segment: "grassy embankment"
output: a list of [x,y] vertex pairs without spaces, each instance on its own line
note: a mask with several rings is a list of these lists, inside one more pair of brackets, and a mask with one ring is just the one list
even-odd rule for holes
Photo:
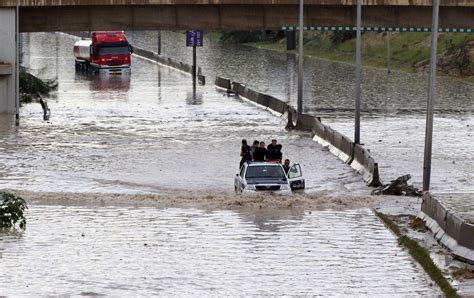
[[436,265],[432,261],[427,250],[419,245],[416,241],[402,234],[397,224],[393,221],[386,215],[382,213],[376,212],[375,213],[384,223],[398,238],[398,242],[406,248],[407,248],[412,257],[419,263],[431,278],[440,288],[447,297],[459,297],[456,291],[451,285]]
[[[404,33],[390,33],[391,60],[391,67],[405,71],[411,72],[416,71],[414,65],[419,62],[429,59],[431,37],[430,33],[419,33],[408,32]],[[325,59],[349,63],[354,63],[355,59],[355,39],[353,38],[340,42],[334,42],[331,38],[331,33],[327,32],[309,32],[305,33],[304,44],[305,55],[314,56]],[[385,33],[368,32],[362,35],[362,56],[363,64],[376,67],[387,67],[387,41]],[[467,33],[440,33],[438,41],[438,53],[440,54],[445,52],[449,49],[455,48],[474,40],[474,35]],[[282,38],[275,41],[264,41],[250,42],[245,44],[256,47],[284,52],[287,52],[286,48],[286,39]],[[288,52],[297,52],[294,50]]]

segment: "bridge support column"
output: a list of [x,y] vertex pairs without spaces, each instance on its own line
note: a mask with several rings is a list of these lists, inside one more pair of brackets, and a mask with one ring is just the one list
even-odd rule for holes
[[287,30],[286,33],[286,40],[287,50],[292,50],[296,49],[296,31],[292,30]]
[[15,65],[16,61],[15,42],[15,14],[16,16],[15,8],[0,8],[0,113],[15,114],[16,110],[15,103],[15,83],[16,69]]
[[157,34],[157,47],[158,45],[157,54],[160,55],[161,55],[161,31],[158,31]]

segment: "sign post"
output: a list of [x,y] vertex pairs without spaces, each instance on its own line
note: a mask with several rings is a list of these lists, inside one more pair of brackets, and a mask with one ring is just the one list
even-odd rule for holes
[[191,73],[193,78],[193,80],[195,80],[197,67],[196,66],[196,47],[202,47],[203,45],[203,31],[201,30],[188,30],[186,33],[186,46],[189,47],[193,47],[193,61]]

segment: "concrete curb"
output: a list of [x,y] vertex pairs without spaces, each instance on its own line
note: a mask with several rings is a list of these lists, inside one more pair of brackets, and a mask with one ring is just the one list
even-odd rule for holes
[[237,95],[280,114],[287,114],[288,118],[288,126],[300,130],[307,131],[311,131],[315,140],[322,145],[328,147],[331,152],[358,172],[369,186],[378,186],[382,185],[379,175],[378,169],[378,165],[370,155],[369,151],[361,146],[354,143],[347,137],[336,131],[330,127],[321,123],[321,121],[312,115],[302,114],[298,114],[295,109],[284,102],[272,96],[252,90],[242,84],[237,82],[233,82],[229,79],[221,77],[216,77],[215,84],[218,88],[226,89],[227,91],[231,90],[237,94]]
[[[192,65],[188,64],[168,58],[163,57],[152,51],[147,50],[134,46],[133,45],[133,50],[135,55],[152,60],[158,63],[171,67],[190,74],[192,73]],[[204,85],[205,83],[205,77],[202,73],[201,67],[198,67],[197,72],[198,81]]]
[[435,196],[428,192],[423,195],[423,200],[419,217],[426,221],[426,225],[433,233],[435,238],[444,246],[449,249],[454,256],[469,263],[474,264],[474,225],[466,221],[444,206]]

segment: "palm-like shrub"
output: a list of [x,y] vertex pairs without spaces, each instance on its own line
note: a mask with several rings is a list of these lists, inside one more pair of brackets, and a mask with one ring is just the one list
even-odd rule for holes
[[24,199],[13,194],[5,192],[0,192],[0,228],[9,228],[14,227],[17,222],[19,223],[19,227],[23,230],[26,226],[26,219],[24,216],[24,211],[28,208]]

